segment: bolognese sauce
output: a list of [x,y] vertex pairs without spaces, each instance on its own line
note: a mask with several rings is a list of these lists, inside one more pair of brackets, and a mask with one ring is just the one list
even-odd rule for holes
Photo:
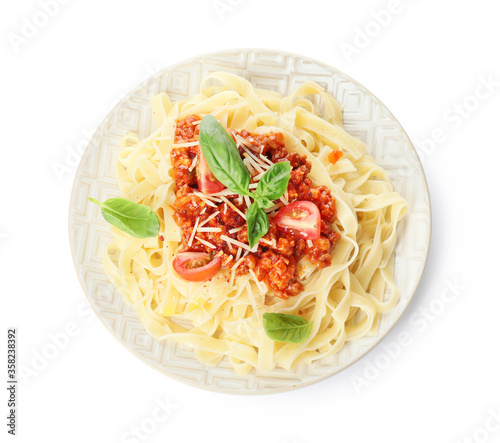
[[[292,169],[286,194],[268,210],[269,230],[260,240],[257,247],[250,251],[245,216],[249,199],[227,191],[212,195],[201,193],[198,188],[197,165],[199,154],[198,143],[200,116],[191,115],[176,123],[175,146],[170,153],[176,189],[176,194],[174,219],[181,229],[181,243],[179,252],[202,252],[221,257],[223,267],[235,270],[236,275],[253,274],[279,297],[283,299],[299,294],[304,288],[297,278],[297,263],[304,255],[319,269],[330,266],[332,262],[331,252],[341,236],[331,228],[336,216],[336,203],[327,186],[314,186],[308,175],[312,168],[306,157],[286,150],[282,133],[257,134],[244,130],[230,132],[238,147],[241,158],[262,159],[268,166],[281,161],[289,161]],[[313,202],[318,207],[321,217],[321,233],[318,239],[306,240],[279,229],[274,219],[279,210],[286,205],[298,201]],[[257,183],[261,172],[255,162],[250,164],[251,185]]]

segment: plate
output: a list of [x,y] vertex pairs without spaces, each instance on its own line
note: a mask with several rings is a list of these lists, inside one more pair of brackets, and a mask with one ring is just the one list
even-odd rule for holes
[[[398,320],[408,306],[422,276],[429,248],[431,227],[430,201],[424,173],[416,152],[405,131],[387,108],[365,88],[343,73],[322,63],[299,55],[271,50],[239,49],[202,55],[175,65],[161,71],[141,84],[116,105],[94,134],[82,158],[75,180],[70,203],[69,226],[71,249],[77,274],[90,303],[97,315],[114,337],[138,358],[167,376],[196,387],[220,392],[238,394],[264,394],[281,392],[309,385],[337,373],[360,358],[381,341]],[[222,361],[218,367],[208,367],[198,362],[192,349],[171,341],[157,341],[146,332],[134,310],[123,302],[122,297],[107,278],[102,265],[104,246],[111,241],[109,226],[98,213],[98,207],[87,200],[88,195],[103,201],[108,198],[121,196],[114,174],[116,161],[122,137],[128,132],[133,132],[141,138],[148,136],[154,128],[149,98],[160,92],[167,92],[172,100],[184,99],[197,93],[202,79],[211,72],[220,70],[235,73],[249,80],[255,87],[274,90],[286,95],[308,79],[321,85],[344,106],[344,122],[346,130],[366,143],[368,151],[388,173],[396,190],[409,202],[408,214],[398,227],[399,236],[395,254],[395,280],[401,291],[401,299],[396,308],[382,315],[379,336],[365,337],[346,344],[339,353],[308,364],[300,364],[293,373],[278,368],[271,371],[254,370],[246,376],[235,375],[228,362]]]

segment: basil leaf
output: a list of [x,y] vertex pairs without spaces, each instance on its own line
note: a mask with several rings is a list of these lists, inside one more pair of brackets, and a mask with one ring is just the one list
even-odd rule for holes
[[[255,202],[260,208],[265,209],[269,208],[272,206],[274,206],[274,203],[270,200],[264,197],[257,198],[256,196],[255,201]],[[252,197],[255,197],[253,194]]]
[[264,313],[263,318],[263,326],[268,337],[275,341],[291,343],[299,343],[305,340],[309,335],[312,329],[312,322],[309,322],[301,316],[277,313]]
[[258,204],[254,202],[250,206],[246,214],[247,220],[247,227],[249,246],[251,247],[255,246],[263,235],[267,234],[269,227],[269,221],[266,213],[260,208]]
[[219,123],[215,117],[211,115],[205,115],[200,124],[199,141],[201,149],[211,171],[217,179],[231,191],[240,195],[249,195],[249,191],[250,175],[240,156],[238,149],[234,141],[223,126]]
[[270,200],[274,200],[279,198],[286,192],[291,173],[291,167],[290,162],[278,162],[269,168],[259,181],[258,186],[254,194],[256,198],[266,198]]
[[138,204],[130,200],[123,198],[111,198],[102,203],[92,198],[89,198],[90,201],[100,206],[102,215],[107,222],[127,233],[137,238],[143,238],[154,237],[158,235],[160,227],[160,223],[157,215],[150,207]]

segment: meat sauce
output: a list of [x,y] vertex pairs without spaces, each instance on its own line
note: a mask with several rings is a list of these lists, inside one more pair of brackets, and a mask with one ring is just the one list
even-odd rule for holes
[[[249,252],[236,268],[236,275],[243,275],[249,272],[254,272],[258,280],[264,282],[274,295],[283,299],[299,294],[304,288],[297,278],[296,264],[304,255],[319,269],[330,266],[332,261],[331,253],[340,236],[332,230],[331,226],[336,217],[336,204],[328,188],[324,186],[315,187],[308,177],[311,167],[305,156],[286,151],[283,135],[279,133],[255,134],[244,130],[231,132],[234,139],[237,134],[250,143],[251,149],[257,156],[261,154],[274,163],[281,161],[290,161],[292,169],[286,195],[289,203],[301,200],[311,201],[318,206],[321,216],[321,238],[313,240],[294,239],[291,235],[280,232],[273,220],[275,214],[284,204],[278,200],[274,202],[281,206],[269,214],[269,232],[261,238],[256,252]],[[198,145],[193,146],[172,148],[171,159],[173,167],[173,175],[176,185],[176,195],[174,220],[180,226],[182,234],[180,252],[203,252],[222,255],[223,267],[231,268],[236,264],[238,256],[238,246],[224,240],[223,236],[248,244],[246,221],[239,212],[246,213],[247,207],[243,198],[237,194],[225,196],[231,205],[217,197],[203,199],[193,193],[197,188],[196,168],[192,167],[198,153]],[[200,116],[192,115],[176,123],[175,144],[198,142]],[[197,230],[196,235],[189,244],[197,219],[199,224],[208,229]],[[246,154],[243,147],[238,148],[243,159]],[[251,184],[257,181],[252,178],[259,173],[253,170]]]

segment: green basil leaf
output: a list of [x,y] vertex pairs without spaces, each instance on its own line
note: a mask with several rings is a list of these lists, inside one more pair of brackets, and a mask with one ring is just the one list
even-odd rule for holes
[[268,337],[275,341],[291,343],[299,343],[305,340],[311,332],[312,328],[312,322],[309,322],[301,316],[277,313],[264,313],[263,318],[263,326]]
[[[264,197],[259,197],[261,198],[256,197],[255,200],[255,202],[260,208],[265,209],[269,208],[272,206],[274,206],[274,203],[270,200]],[[255,197],[253,194],[252,197]]]
[[256,198],[266,198],[270,200],[274,200],[279,198],[286,192],[291,173],[291,167],[290,162],[278,162],[269,168],[259,181],[258,186],[254,194]]
[[90,201],[100,206],[102,215],[107,222],[127,233],[137,238],[143,238],[154,237],[158,235],[160,228],[160,223],[157,215],[150,207],[138,204],[130,200],[123,198],[111,198],[102,203],[92,198],[89,198]]
[[217,179],[231,191],[240,195],[249,195],[249,191],[250,175],[240,156],[238,149],[234,141],[223,126],[219,123],[215,117],[211,115],[205,115],[200,124],[199,141],[201,149],[211,171]]
[[266,213],[260,208],[258,204],[254,202],[250,206],[246,214],[247,220],[247,226],[249,246],[252,247],[256,245],[262,236],[268,232],[269,226],[269,221]]

